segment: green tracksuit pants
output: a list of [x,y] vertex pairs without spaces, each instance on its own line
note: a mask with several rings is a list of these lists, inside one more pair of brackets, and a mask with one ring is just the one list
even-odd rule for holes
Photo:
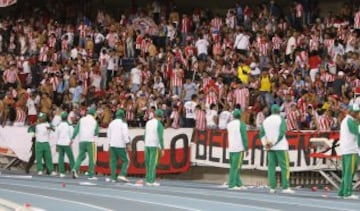
[[67,146],[57,145],[57,150],[59,155],[58,159],[58,163],[59,173],[64,174],[65,172],[64,159],[65,153],[69,160],[70,168],[71,170],[74,166],[74,158],[73,153],[71,147],[72,146]]
[[120,175],[122,176],[126,176],[127,174],[127,170],[129,165],[129,161],[127,153],[125,148],[111,147],[110,148],[110,162],[111,174],[111,178],[112,180],[116,180],[117,168],[119,159],[120,159],[122,163],[121,166],[121,170]]
[[78,171],[82,162],[85,158],[87,152],[87,154],[89,159],[88,172],[88,176],[93,178],[95,169],[96,153],[96,146],[94,142],[80,142],[79,145],[79,154],[77,158],[73,169],[76,171]]
[[271,189],[275,189],[277,184],[276,183],[276,168],[277,164],[280,166],[281,170],[281,178],[282,188],[285,189],[289,188],[289,179],[290,175],[289,160],[289,155],[287,150],[271,150],[269,151],[268,152],[268,177],[269,185]]
[[357,170],[358,162],[358,154],[345,154],[347,155],[342,155],[342,181],[339,190],[338,195],[341,196],[351,196],[352,194],[352,184],[353,178]]
[[36,142],[35,145],[35,155],[37,164],[37,171],[43,171],[43,164],[42,159],[44,159],[46,166],[49,172],[53,172],[54,170],[54,168],[52,160],[52,155],[50,147],[50,144],[47,142]]
[[238,187],[242,186],[242,182],[241,180],[240,173],[244,156],[244,152],[242,151],[240,152],[230,152],[230,167],[229,178],[228,187],[231,188],[235,187],[236,186]]
[[157,147],[145,147],[145,160],[146,172],[145,181],[148,183],[154,183],[156,178],[156,168],[158,164],[159,158],[159,153],[160,155],[159,148]]

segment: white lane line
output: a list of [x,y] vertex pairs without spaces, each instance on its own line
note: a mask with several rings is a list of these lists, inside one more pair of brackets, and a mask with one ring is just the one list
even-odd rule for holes
[[[275,209],[258,206],[254,206],[241,204],[226,202],[214,201],[203,199],[196,199],[188,197],[177,196],[173,196],[166,194],[154,193],[150,193],[136,192],[136,194],[148,195],[152,196],[157,195],[165,196],[171,198],[187,200],[194,201],[210,203],[236,207],[241,208],[247,208],[259,210],[274,211],[280,211],[277,209]],[[101,196],[106,197],[120,199],[131,201],[147,203],[158,205],[167,206],[180,209],[190,210],[197,211],[197,209],[190,208],[186,207],[171,205],[167,205],[162,203],[158,203],[142,200],[137,200],[125,197],[120,197],[118,196],[114,197],[113,195],[101,194],[100,193],[94,194],[86,192],[86,193],[76,191],[72,190],[71,192],[73,193],[77,193],[87,195]],[[15,186],[19,186],[35,188],[39,188],[39,187],[28,185],[18,184],[14,184]],[[41,187],[40,189],[53,190],[60,191],[59,189]],[[134,195],[134,191],[129,191],[123,190],[120,189],[121,192],[129,193]],[[105,189],[100,187],[97,188],[102,190],[109,191],[109,189]],[[66,190],[65,190],[61,190],[61,191],[70,192]],[[175,192],[178,193],[182,193],[180,192]],[[114,191],[116,190],[111,190]],[[175,191],[170,191],[173,192]]]
[[[276,201],[275,201],[271,199],[255,198],[251,196],[251,192],[237,192],[236,194],[233,192],[211,190],[211,193],[216,193],[221,194],[221,198],[222,197],[226,198],[239,199],[239,195],[240,196],[244,197],[240,199],[244,199],[253,201],[257,201],[273,203],[289,205],[293,205],[305,207],[321,208],[331,210],[355,211],[357,210],[354,210],[337,207],[333,208],[329,206],[313,205],[301,203],[294,202]],[[186,191],[182,189],[178,188],[177,187],[178,191],[171,190],[159,189],[165,191],[175,193],[185,193],[201,195],[208,196],[213,196],[214,194],[205,193],[201,191],[200,192],[196,189],[191,189],[194,191]],[[320,200],[307,198],[306,200],[308,201],[315,202],[320,202],[325,203],[325,201],[324,200]],[[293,199],[288,196],[282,195],[275,195],[288,199]],[[340,201],[337,201],[338,204],[348,205],[348,203]],[[224,193],[228,194],[233,196],[222,195],[225,194]],[[266,193],[264,192],[264,194],[268,194]],[[215,195],[218,196],[220,195]]]
[[[104,194],[94,194],[86,192],[86,193],[81,192],[73,190],[69,191],[65,190],[61,190],[53,188],[49,188],[33,186],[29,185],[17,184],[11,184],[13,186],[24,187],[35,188],[45,190],[52,190],[62,192],[75,193],[83,195],[98,196],[106,197],[110,198],[123,200],[127,201],[144,203],[149,204],[156,205],[164,207],[173,208],[182,210],[195,211],[200,211],[200,210],[187,207],[180,206],[163,203],[160,203],[143,200],[139,200],[126,197],[115,196]],[[113,210],[107,209],[102,209],[107,211],[111,211]],[[1,183],[0,184],[5,185],[9,185],[9,184]],[[1,188],[0,190],[9,190],[7,189]],[[33,195],[29,193],[28,193],[22,193],[24,194]],[[64,199],[59,199],[59,200],[68,201]],[[84,204],[80,202],[75,202],[80,204]],[[11,191],[14,192],[18,192],[16,191]],[[23,192],[19,192],[17,193],[21,193]],[[36,194],[32,194],[34,195],[36,195]],[[43,195],[38,195],[41,196]]]
[[0,178],[4,178],[17,179],[32,179],[32,176],[30,175],[3,175],[5,174],[1,175],[0,173]]
[[9,189],[5,188],[1,188],[1,190],[7,190],[5,191],[10,192],[24,195],[28,195],[43,198],[58,201],[75,204],[92,208],[105,211],[113,211],[110,209],[106,209],[108,208],[101,207],[94,205],[84,203],[71,200],[62,199],[48,196],[37,194],[30,193],[24,192],[16,191]]
[[[22,210],[23,207],[24,209],[23,205],[18,204],[12,201],[7,200],[0,198],[0,206],[4,206],[11,209],[16,210]],[[36,207],[32,207],[32,210],[41,211],[46,211],[44,210]]]

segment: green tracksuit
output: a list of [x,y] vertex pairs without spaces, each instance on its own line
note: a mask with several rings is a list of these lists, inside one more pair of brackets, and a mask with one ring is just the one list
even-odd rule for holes
[[339,139],[342,156],[342,179],[339,190],[338,195],[342,197],[352,196],[352,185],[353,179],[358,167],[358,153],[359,145],[358,147],[359,135],[359,126],[357,122],[354,118],[349,115],[347,115],[341,123],[340,128],[340,139]]
[[349,154],[345,155],[342,155],[342,181],[339,190],[338,195],[347,197],[352,195],[352,184],[354,176],[357,170],[358,164],[358,154]]
[[37,171],[43,171],[43,164],[42,160],[44,159],[47,168],[49,172],[53,172],[54,171],[54,167],[52,161],[52,155],[50,145],[48,141],[49,135],[49,130],[51,127],[49,123],[47,122],[41,122],[43,123],[38,123],[38,124],[29,128],[28,131],[29,132],[35,133],[36,140],[35,143],[35,157],[36,161]]
[[99,132],[99,127],[94,117],[88,114],[88,115],[80,119],[79,123],[76,125],[72,139],[74,139],[78,134],[79,136],[79,154],[74,165],[74,166],[73,170],[78,171],[80,168],[81,163],[83,162],[87,153],[89,162],[88,169],[88,175],[89,177],[93,177],[95,173],[96,152],[97,154],[96,145],[93,139],[94,139],[96,135],[97,137]]
[[64,158],[65,154],[66,154],[69,160],[70,165],[70,169],[72,169],[74,166],[74,158],[73,153],[71,147],[72,146],[67,146],[57,145],[57,149],[59,154],[58,161],[59,173],[64,174],[65,172],[64,162]]
[[127,155],[126,148],[112,147],[110,147],[110,162],[111,174],[111,178],[112,180],[116,180],[116,174],[118,162],[118,161],[120,158],[122,163],[121,165],[121,169],[120,176],[125,176],[127,175],[127,171],[129,164],[129,160]]
[[164,149],[163,139],[163,135],[164,129],[162,124],[159,120],[155,119],[151,119],[153,120],[148,121],[146,125],[145,134],[145,156],[146,174],[145,179],[147,183],[154,183],[156,178],[156,168],[159,162],[160,156],[160,149]]
[[89,162],[88,169],[88,176],[90,177],[94,176],[95,170],[96,146],[94,142],[84,142],[84,141],[79,143],[79,154],[77,158],[73,170],[74,168],[77,172],[80,168],[81,163],[85,160],[86,156],[87,153]]
[[[231,188],[236,187],[234,186],[240,187],[242,186],[242,182],[241,180],[240,173],[244,156],[244,154],[248,149],[248,140],[246,128],[246,124],[242,122],[239,120],[233,120],[233,121],[229,123],[227,127],[228,133],[228,137],[230,156],[230,163],[229,178],[228,187]],[[237,143],[240,142],[241,137],[241,143]]]
[[43,171],[43,166],[42,159],[46,160],[45,161],[46,166],[49,172],[53,172],[54,171],[54,167],[52,161],[52,156],[50,146],[51,145],[47,142],[36,142],[35,145],[36,161],[37,171]]
[[[268,179],[269,185],[271,189],[275,189],[277,184],[276,181],[276,166],[279,165],[281,170],[281,181],[283,189],[288,189],[289,185],[290,171],[289,162],[288,144],[285,135],[287,130],[286,128],[286,124],[284,119],[278,115],[273,114],[265,119],[260,129],[260,133],[259,135],[262,140],[267,138],[271,131],[268,131],[269,134],[267,134],[265,127],[269,130],[274,130],[278,131],[278,137],[270,137],[277,141],[275,143],[270,141],[274,145],[269,150],[267,154],[268,158]],[[278,124],[280,121],[280,125],[274,124],[275,120]]]

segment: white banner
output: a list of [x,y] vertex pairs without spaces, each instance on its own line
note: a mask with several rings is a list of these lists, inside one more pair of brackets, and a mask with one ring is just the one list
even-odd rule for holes
[[16,4],[17,0],[0,0],[0,7],[6,7]]
[[[3,128],[0,126],[0,148],[5,148],[9,149],[14,152],[19,159],[26,162],[28,161],[31,155],[31,147],[32,143],[31,141],[32,137],[31,134],[27,132],[28,128],[26,127],[13,127],[7,126]],[[185,136],[187,142],[190,146],[190,142],[192,135],[193,129],[165,129],[164,134],[164,145],[165,149],[170,149],[171,147],[172,140],[178,136]],[[101,129],[100,132],[99,137],[95,139],[95,142],[98,147],[102,146],[104,151],[108,151],[109,147],[108,139],[106,137],[106,129]],[[52,152],[52,158],[54,163],[58,163],[58,154],[56,151],[56,140],[53,133],[51,132],[49,140]],[[133,140],[138,137],[144,135],[144,129],[130,129],[129,133],[131,140]],[[72,147],[75,158],[78,154],[79,149],[78,140],[74,140]],[[136,147],[138,151],[144,151],[144,141],[137,141]],[[174,149],[183,148],[185,141],[177,141],[173,147]],[[87,159],[81,164],[87,165]],[[183,137],[177,137],[180,139]],[[67,163],[67,158],[65,160]]]
[[[196,146],[196,144],[192,142],[191,149],[191,161],[193,165],[206,166],[211,166],[223,168],[229,168],[230,165],[229,160],[229,154],[228,150],[221,147],[213,147],[201,145]],[[318,169],[329,168],[334,167],[330,161],[324,163],[322,159],[309,158],[306,162],[304,151],[300,151],[296,149],[293,150],[289,150],[289,155],[290,167],[291,171],[309,171]],[[244,169],[254,169],[267,171],[267,155],[265,150],[255,148],[249,150],[249,154],[246,158],[244,155],[244,159],[242,167]]]

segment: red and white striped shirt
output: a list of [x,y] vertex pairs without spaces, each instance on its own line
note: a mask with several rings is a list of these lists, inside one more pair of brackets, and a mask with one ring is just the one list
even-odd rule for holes
[[195,112],[195,117],[196,123],[195,128],[198,130],[204,131],[206,128],[206,115],[205,111],[201,110],[202,109],[197,109]]
[[172,85],[174,87],[181,87],[183,86],[183,82],[184,72],[182,69],[174,69],[173,72],[171,79]]
[[47,46],[43,46],[40,48],[39,57],[39,61],[42,62],[47,62],[49,58],[48,57],[48,48]]
[[25,123],[26,118],[27,116],[24,110],[20,107],[16,107],[16,117],[15,122],[14,124],[19,126],[23,126]]
[[216,92],[212,91],[209,91],[206,95],[206,105],[217,104],[217,96]]
[[191,23],[189,18],[185,17],[183,19],[182,17],[181,32],[184,33],[188,33],[190,30],[190,23]]
[[264,41],[259,41],[257,44],[257,46],[259,53],[260,56],[268,56],[270,48],[270,44],[268,42]]
[[11,83],[15,83],[17,80],[17,71],[15,70],[7,69],[3,74],[6,82]]
[[334,41],[336,40],[332,39],[325,39],[324,42],[324,44],[329,54],[331,50],[331,48],[334,44]]
[[170,116],[170,118],[172,121],[171,127],[176,129],[179,128],[179,124],[180,116],[178,111],[177,110],[173,110]]
[[55,48],[56,44],[56,40],[57,41],[55,37],[50,37],[48,41],[48,46],[51,48]]
[[319,48],[319,39],[316,35],[312,35],[309,43],[309,47],[310,51],[317,51]]
[[128,104],[126,107],[126,120],[129,121],[133,121],[135,116],[134,112],[134,108],[133,104]]
[[82,24],[78,27],[79,35],[80,38],[85,38],[86,36],[86,27],[87,29],[86,25]]
[[359,11],[355,14],[354,19],[354,29],[360,29],[360,11]]
[[282,41],[280,37],[279,36],[275,36],[272,38],[272,42],[273,50],[279,50],[281,47]]
[[215,18],[211,20],[211,25],[212,27],[218,29],[219,31],[221,27],[223,23],[222,24],[222,19],[220,18]]
[[286,31],[288,27],[287,23],[285,21],[283,22],[278,24],[278,28],[282,31]]
[[304,10],[302,4],[298,3],[296,6],[295,11],[296,9],[296,16],[297,18],[301,18],[303,16]]
[[249,97],[249,90],[246,88],[238,89],[238,88],[234,90],[234,101],[235,105],[239,104],[240,105],[242,110],[245,110],[247,108]]
[[331,129],[331,122],[332,120],[325,115],[322,115],[317,118],[318,119],[319,131],[324,132],[330,131]]
[[52,86],[54,93],[57,89],[59,82],[58,78],[56,77],[52,77],[50,78],[50,82],[52,85]]
[[298,129],[298,126],[297,126],[299,118],[299,113],[296,111],[291,111],[287,114],[286,115],[286,119],[287,129],[288,131],[292,131]]

